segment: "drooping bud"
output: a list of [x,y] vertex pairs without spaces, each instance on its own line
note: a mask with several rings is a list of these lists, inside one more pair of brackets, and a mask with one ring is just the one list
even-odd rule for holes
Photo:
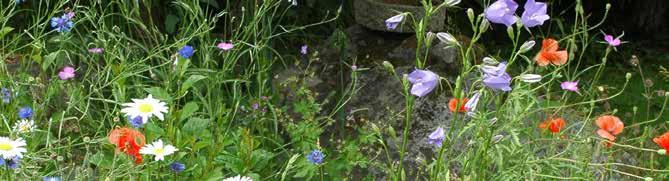
[[519,53],[523,53],[528,51],[532,49],[536,43],[534,42],[536,41],[531,40],[529,41],[527,41],[522,44],[519,50]]

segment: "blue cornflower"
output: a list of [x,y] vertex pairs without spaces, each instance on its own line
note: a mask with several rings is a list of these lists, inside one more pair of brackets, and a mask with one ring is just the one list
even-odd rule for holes
[[18,115],[21,119],[25,119],[29,118],[33,116],[33,111],[31,107],[27,106],[24,107],[19,109],[18,114]]
[[3,88],[0,89],[0,96],[2,100],[3,103],[8,103],[10,102],[12,97],[11,92],[9,89],[3,87]]
[[44,178],[43,176],[43,181],[61,181],[61,178],[57,176],[45,176]]
[[128,122],[135,128],[141,128],[144,124],[144,123],[141,116],[137,116],[134,118],[133,118],[129,116],[128,117]]
[[175,173],[179,173],[185,170],[185,165],[179,162],[174,162],[170,164],[170,166],[171,170],[175,172]]
[[68,13],[64,14],[60,17],[53,17],[51,20],[51,26],[57,31],[62,33],[64,32],[68,32],[72,29],[74,25],[72,21],[71,22],[72,15]]
[[184,58],[189,59],[194,53],[194,48],[192,46],[186,45],[183,47],[178,51],[179,55],[180,55]]
[[16,169],[20,166],[20,162],[21,158],[17,156],[16,156],[11,159],[6,160],[7,164],[6,162],[7,167],[11,168],[12,169]]
[[307,160],[312,163],[318,165],[323,163],[324,158],[326,155],[322,152],[319,150],[316,149],[311,152],[311,153],[306,156]]

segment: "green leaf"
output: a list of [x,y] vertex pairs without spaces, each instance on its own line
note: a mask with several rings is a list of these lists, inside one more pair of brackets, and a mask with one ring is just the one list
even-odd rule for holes
[[192,75],[182,84],[180,94],[182,94],[191,87],[197,82],[201,80],[206,78],[205,76],[199,75]]
[[153,135],[163,135],[165,134],[165,130],[157,126],[157,125],[150,121],[146,124],[145,125],[146,131],[152,134]]
[[53,52],[49,54],[44,57],[44,62],[42,64],[42,70],[45,71],[47,70],[52,63],[53,65],[53,63],[58,56],[59,52],[57,51],[58,52]]
[[0,38],[3,38],[5,35],[14,30],[14,28],[10,27],[2,27],[4,28],[0,29]]
[[176,31],[176,26],[179,21],[179,17],[176,16],[172,14],[168,14],[165,20],[165,24],[166,30],[168,33],[169,34],[174,34]]
[[210,121],[209,119],[206,119],[194,117],[194,118],[189,119],[188,122],[185,123],[182,129],[182,131],[189,133],[195,133],[200,132],[206,129],[207,128]]
[[195,112],[199,110],[199,107],[197,103],[195,102],[189,102],[182,108],[181,113],[179,120],[183,121],[184,120],[187,118],[188,118],[194,114]]

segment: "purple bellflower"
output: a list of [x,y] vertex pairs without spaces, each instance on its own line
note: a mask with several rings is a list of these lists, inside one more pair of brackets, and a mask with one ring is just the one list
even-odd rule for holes
[[529,0],[525,3],[524,7],[524,11],[521,17],[524,26],[528,28],[543,25],[544,21],[545,21],[551,18],[547,14],[547,4],[542,2],[535,2],[535,0]]
[[439,76],[436,74],[430,71],[426,70],[421,70],[417,69],[408,75],[408,81],[412,83],[411,94],[416,95],[414,96],[422,97],[434,90],[434,89],[437,85],[439,80]]
[[502,62],[497,65],[497,67],[487,68],[481,68],[484,73],[483,79],[483,83],[488,87],[494,90],[509,91],[511,90],[510,83],[511,83],[511,79],[510,75],[506,72],[506,62]]
[[578,92],[578,81],[570,82],[571,81],[566,81],[561,83],[561,88],[564,90],[575,92]]
[[484,10],[485,17],[491,22],[501,24],[503,24],[507,26],[511,26],[513,24],[517,21],[516,19],[515,12],[518,6],[518,4],[512,0],[498,0],[492,4]]
[[403,13],[398,15],[397,15],[387,19],[388,20],[385,20],[386,25],[387,29],[392,30],[396,29],[398,25],[402,22],[405,16],[405,14]]
[[428,136],[428,144],[435,145],[438,147],[441,147],[444,139],[445,139],[445,136],[444,129],[440,127],[437,128],[437,129]]

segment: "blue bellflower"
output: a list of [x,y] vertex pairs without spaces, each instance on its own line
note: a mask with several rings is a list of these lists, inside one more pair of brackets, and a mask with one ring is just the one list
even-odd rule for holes
[[51,20],[51,25],[57,32],[64,33],[68,32],[72,29],[74,25],[72,21],[71,22],[72,15],[69,14],[69,13],[65,13],[67,14],[64,14],[60,17],[53,17]]
[[31,107],[27,106],[24,107],[19,109],[18,114],[18,116],[22,119],[27,119],[33,116],[33,111]]
[[179,162],[174,162],[170,164],[170,168],[173,172],[178,173],[179,173],[185,170],[185,165]]
[[314,150],[306,156],[307,160],[312,163],[318,165],[322,164],[324,160],[325,154],[319,150],[316,149]]
[[189,59],[194,53],[194,48],[192,46],[186,45],[183,47],[178,51],[179,55],[180,55],[184,58]]

